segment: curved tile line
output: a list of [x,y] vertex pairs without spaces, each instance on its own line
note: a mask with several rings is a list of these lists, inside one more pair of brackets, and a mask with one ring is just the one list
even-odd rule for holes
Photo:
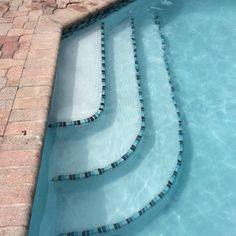
[[101,100],[98,111],[93,115],[87,118],[79,120],[69,121],[62,121],[49,124],[48,127],[53,128],[58,127],[77,126],[85,124],[92,122],[98,118],[102,113],[104,109],[105,103],[105,95],[106,87],[105,82],[106,84],[105,77],[106,79],[105,72],[105,38],[104,27],[104,23],[101,23],[101,46],[102,64],[102,91]]
[[[64,29],[62,36],[62,40],[68,37],[73,34],[73,32],[80,30],[81,30],[98,21],[119,10],[129,4],[136,1],[137,0],[124,0],[107,9],[99,12],[96,15],[81,22],[77,25],[72,26],[68,28]],[[88,118],[80,120],[65,122],[58,122],[52,123],[48,125],[49,128],[62,127],[72,126],[76,126],[92,122],[98,118],[102,112],[100,109],[101,107],[101,103],[99,109],[93,116],[92,116]],[[104,90],[104,94],[102,90],[102,95],[106,95]],[[104,83],[105,81],[105,71],[104,73]],[[104,102],[104,107],[105,105],[105,101]],[[104,96],[104,100],[105,100],[105,96]]]
[[[138,88],[139,99],[140,103],[141,117],[141,127],[138,134],[135,139],[128,151],[122,157],[108,165],[103,168],[99,168],[94,170],[81,173],[77,174],[61,175],[53,177],[52,181],[62,181],[75,180],[79,180],[104,174],[106,172],[112,170],[116,168],[129,159],[131,155],[136,149],[142,138],[144,130],[145,130],[145,121],[144,106],[143,102],[141,85],[140,80],[140,76],[138,63],[137,58],[137,53],[136,46],[134,38],[134,31],[132,27],[132,39],[133,49],[135,61],[135,69]],[[131,24],[133,28],[133,18]]]
[[[72,26],[68,28],[64,29],[62,36],[62,40],[68,37],[73,34],[73,32],[84,29],[85,28],[101,19],[102,19],[115,12],[119,10],[125,6],[137,0],[124,0],[107,9],[102,11],[100,11],[94,16],[83,21],[77,25]],[[101,105],[101,103],[99,109],[93,116],[92,116],[88,118],[80,120],[71,121],[67,122],[58,122],[52,123],[48,125],[49,128],[62,127],[72,126],[76,126],[84,124],[89,123],[95,120],[101,115],[102,111],[101,109],[100,111]],[[105,105],[105,91],[106,90],[102,91],[102,95],[104,95],[104,107]],[[105,84],[105,71],[104,74],[104,82]],[[103,42],[102,44],[102,48],[104,46]],[[105,55],[104,58],[105,60]]]
[[[97,234],[105,233],[110,231],[119,229],[131,223],[135,220],[140,217],[149,210],[159,203],[167,194],[174,183],[180,171],[182,163],[183,149],[183,133],[181,116],[179,110],[177,106],[175,95],[175,90],[172,84],[171,78],[170,75],[168,63],[165,55],[166,47],[165,49],[164,37],[160,34],[162,42],[162,46],[164,53],[164,58],[166,70],[168,71],[169,79],[169,84],[171,88],[172,98],[174,105],[176,109],[176,113],[178,117],[179,123],[179,137],[180,149],[175,169],[168,182],[161,192],[144,207],[135,214],[130,217],[125,219],[122,221],[112,224],[104,226],[99,227],[95,229],[88,230],[80,232],[76,232],[62,233],[58,235],[60,236],[87,236]],[[159,20],[157,14],[154,19],[160,33],[160,25]],[[132,28],[133,32],[135,32],[135,28],[133,18],[132,20]],[[133,37],[133,44],[135,48],[136,46],[135,37],[134,39]],[[135,53],[136,59],[137,61],[137,57]]]

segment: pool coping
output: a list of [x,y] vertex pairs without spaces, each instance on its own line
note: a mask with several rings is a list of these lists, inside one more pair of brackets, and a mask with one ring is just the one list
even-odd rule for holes
[[[31,211],[43,146],[48,114],[54,81],[56,67],[62,32],[67,32],[72,30],[86,19],[90,19],[102,14],[112,7],[115,8],[119,4],[126,4],[131,1],[117,0],[106,0],[69,2],[69,0],[39,1],[26,1],[22,2],[14,0],[10,2],[6,0],[0,3],[0,27],[4,30],[0,32],[0,40],[4,48],[12,46],[11,40],[16,39],[18,47],[11,55],[3,55],[0,50],[0,76],[4,76],[7,81],[0,89],[0,100],[1,104],[0,117],[2,122],[0,133],[0,174],[4,176],[1,181],[0,190],[5,193],[0,195],[0,234],[27,235]],[[24,24],[20,21],[26,20]]]

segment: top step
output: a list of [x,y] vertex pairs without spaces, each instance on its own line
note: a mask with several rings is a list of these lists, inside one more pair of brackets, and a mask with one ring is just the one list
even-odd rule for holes
[[103,25],[97,24],[75,33],[69,37],[62,40],[58,62],[57,69],[56,80],[49,117],[49,127],[60,127],[80,125],[95,120],[101,113],[103,111],[105,98],[105,68],[104,59],[105,55],[104,48],[104,29]]

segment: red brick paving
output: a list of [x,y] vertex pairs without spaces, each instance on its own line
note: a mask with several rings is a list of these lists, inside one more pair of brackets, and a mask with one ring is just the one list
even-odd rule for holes
[[77,23],[81,20],[112,4],[119,0],[10,0],[0,0],[0,236],[26,236],[37,177],[37,173],[39,166],[43,141],[55,70],[57,57],[62,29],[73,24]]

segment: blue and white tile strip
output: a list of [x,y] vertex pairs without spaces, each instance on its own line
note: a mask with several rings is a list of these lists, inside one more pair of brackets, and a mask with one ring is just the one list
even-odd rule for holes
[[[160,202],[167,194],[171,188],[175,181],[180,171],[182,163],[183,149],[183,135],[182,122],[181,118],[180,113],[177,107],[174,91],[174,87],[172,85],[171,79],[169,76],[169,81],[171,88],[173,101],[176,108],[176,112],[178,116],[179,122],[179,135],[180,149],[178,157],[177,164],[173,173],[168,182],[161,192],[144,207],[135,214],[130,217],[125,219],[122,221],[109,225],[99,227],[95,229],[88,230],[80,232],[72,232],[59,234],[59,236],[88,236],[97,234],[106,233],[110,231],[119,229],[131,223],[141,216]],[[160,26],[159,21],[157,16],[156,15],[155,22],[160,32]],[[164,52],[165,54],[165,45],[163,37],[161,36],[162,40],[162,44]],[[167,61],[165,56],[164,54],[167,72],[169,69]],[[134,32],[134,23],[132,19],[132,26]],[[169,75],[170,77],[170,73],[168,71]]]
[[105,65],[105,38],[104,27],[104,23],[101,23],[101,47],[102,65],[102,93],[100,105],[98,111],[93,115],[88,118],[79,120],[71,121],[62,121],[49,124],[49,127],[62,127],[73,126],[77,126],[85,124],[92,122],[98,118],[102,113],[104,109],[105,103],[106,84],[105,77],[106,79],[105,68],[106,68]]
[[[131,3],[137,1],[135,0],[121,0],[120,2],[107,9],[103,11],[98,12],[96,15],[83,21],[76,25],[76,24],[72,26],[65,29],[64,30],[62,36],[62,40],[68,37],[73,34],[73,32],[80,30],[81,30],[98,21],[119,10],[123,7]],[[106,90],[102,91],[102,98],[104,95],[104,99],[101,100],[101,103],[98,111],[92,116],[88,118],[80,120],[72,121],[64,122],[66,121],[57,122],[49,124],[48,127],[52,128],[55,127],[59,127],[76,126],[89,123],[95,120],[99,117],[103,110],[105,102],[105,91]],[[104,79],[103,85],[105,82],[105,72],[104,65],[103,65],[102,64],[103,76],[103,81]],[[104,36],[103,32],[104,30],[104,25],[102,25],[102,37],[104,40]],[[102,42],[102,52],[105,47],[104,42]],[[105,65],[105,52],[104,55],[102,55],[104,59],[104,63]]]
[[129,159],[131,155],[136,149],[142,138],[144,130],[145,130],[145,119],[144,108],[140,78],[139,67],[137,57],[137,53],[135,37],[134,32],[134,22],[132,18],[131,22],[132,32],[132,40],[135,63],[135,66],[136,76],[138,88],[139,97],[141,114],[141,127],[137,136],[136,137],[135,141],[134,141],[126,154],[125,154],[120,158],[116,161],[110,164],[103,168],[99,168],[92,171],[89,171],[82,173],[77,174],[61,175],[52,178],[53,181],[62,181],[75,180],[79,180],[104,174],[105,173],[116,168],[122,164]]

